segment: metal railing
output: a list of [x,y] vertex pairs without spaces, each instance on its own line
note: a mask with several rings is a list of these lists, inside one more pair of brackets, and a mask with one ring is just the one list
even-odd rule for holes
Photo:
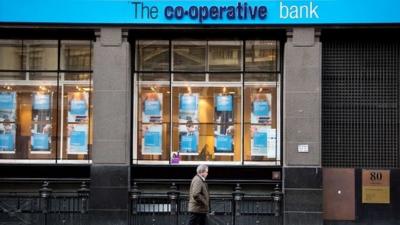
[[88,219],[88,208],[89,190],[86,185],[86,182],[82,182],[81,187],[74,192],[56,192],[51,189],[48,182],[44,182],[41,188],[36,192],[24,192],[0,193],[0,225],[85,225],[89,224]]
[[[264,194],[253,194],[243,192],[239,183],[231,194],[211,194],[210,199],[210,212],[207,219],[209,225],[257,225],[261,224],[278,225],[282,225],[282,192],[277,184],[273,192]],[[188,194],[179,192],[176,185],[172,184],[169,191],[166,194],[142,192],[135,183],[130,193],[131,207],[131,216],[130,225],[186,225],[189,219],[188,204]]]

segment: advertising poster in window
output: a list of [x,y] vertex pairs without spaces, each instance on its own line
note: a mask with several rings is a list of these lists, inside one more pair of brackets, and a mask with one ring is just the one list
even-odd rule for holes
[[1,122],[0,125],[0,153],[14,153],[15,151],[15,127],[16,129],[15,124],[8,122]]
[[16,93],[14,92],[0,92],[0,122],[2,121],[11,122],[15,122],[16,114]]
[[32,117],[33,121],[50,121],[51,105],[51,95],[49,94],[39,93],[35,93],[33,94],[32,113]]
[[216,135],[215,138],[215,153],[233,153],[233,140],[232,135]]
[[72,93],[68,93],[68,122],[76,122],[87,121],[88,117],[89,96],[90,95],[86,92],[70,92]]
[[86,124],[69,124],[68,127],[68,131],[67,150],[68,154],[87,154],[88,150],[88,125]]
[[198,126],[193,124],[191,121],[187,121],[186,125],[180,125],[179,128],[179,151],[182,155],[185,154],[198,154],[198,143],[199,137]]
[[254,124],[266,124],[270,125],[271,123],[271,94],[265,93],[261,93],[263,94],[253,94],[251,98],[251,103],[252,101],[251,108],[251,123]]
[[146,93],[142,95],[143,109],[142,116],[144,124],[145,123],[161,123],[162,121],[162,108],[163,94],[161,93]]
[[51,124],[34,124],[32,125],[31,138],[31,150],[33,153],[38,152],[43,152],[50,153],[51,140],[50,135],[51,137]]
[[251,139],[251,155],[254,156],[264,156],[270,158],[276,158],[276,129],[271,129],[271,127],[269,126],[252,126],[251,129],[252,138]]
[[234,150],[233,143],[234,126],[233,121],[233,107],[234,109],[233,100],[233,95],[218,94],[214,96],[215,109],[214,118],[215,123],[216,123],[214,131],[215,140],[214,141],[214,147],[215,153],[233,153]]
[[215,98],[215,115],[214,119],[215,123],[232,123],[233,121],[233,96],[231,95],[227,95],[217,94],[219,95],[215,95],[214,100]]
[[197,93],[191,93],[189,94],[180,94],[179,97],[179,122],[181,123],[185,123],[189,121],[193,122],[194,123],[198,123],[198,108],[199,94]]
[[150,155],[148,154],[155,155],[161,155],[162,153],[162,125],[143,125],[142,152],[143,155]]

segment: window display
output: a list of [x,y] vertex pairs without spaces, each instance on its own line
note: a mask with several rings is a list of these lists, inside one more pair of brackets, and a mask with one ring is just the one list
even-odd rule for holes
[[[5,159],[18,163],[39,160],[50,163],[61,162],[65,160],[89,160],[89,153],[92,140],[90,135],[92,127],[91,104],[91,41],[41,40],[0,40],[0,54],[5,57],[0,57],[0,164]],[[15,65],[11,68],[2,65],[6,64]],[[10,48],[10,43],[20,43],[15,45]],[[18,76],[9,76],[13,73],[18,73]],[[15,57],[15,52],[19,52],[19,57]]]
[[[280,165],[279,138],[278,97],[279,81],[271,77],[278,78],[277,55],[278,41],[178,41],[172,40],[169,47],[167,41],[138,41],[138,58],[136,67],[147,72],[135,71],[135,86],[138,94],[137,113],[134,119],[137,125],[137,151],[135,150],[133,156],[134,163],[187,164],[194,164],[204,161],[208,163],[237,165],[250,163],[257,164]],[[170,74],[163,73],[159,80],[148,73],[156,74],[161,71],[152,70],[159,60],[163,62],[164,70],[167,55],[173,56],[169,61]],[[154,55],[144,51],[143,48],[154,50]],[[243,71],[246,66],[252,70],[246,73]],[[246,54],[246,61],[242,60]],[[164,47],[159,47],[162,42]]]

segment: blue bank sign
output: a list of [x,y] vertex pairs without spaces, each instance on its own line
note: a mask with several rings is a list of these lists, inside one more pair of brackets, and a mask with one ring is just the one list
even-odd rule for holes
[[400,0],[268,0],[216,0],[212,1],[190,0],[59,0],[0,0],[0,23],[50,23],[73,24],[97,24],[156,25],[198,25],[202,24],[225,25],[265,25],[328,24],[400,24]]

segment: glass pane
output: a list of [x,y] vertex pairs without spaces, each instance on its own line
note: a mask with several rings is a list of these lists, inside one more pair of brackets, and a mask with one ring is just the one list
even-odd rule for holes
[[90,71],[91,69],[91,41],[61,41],[61,70],[69,70]]
[[29,70],[58,70],[58,42],[56,41],[29,40],[23,42],[24,46],[23,45],[24,53],[24,69]]
[[169,71],[169,41],[138,41],[137,48],[137,70],[142,71]]
[[90,73],[61,73],[61,76],[64,76],[64,79],[70,81],[90,81],[91,79],[92,74]]
[[29,79],[32,80],[57,80],[58,75],[57,73],[53,73],[37,72],[30,72],[29,75]]
[[276,73],[245,73],[244,78],[245,81],[249,82],[253,81],[254,82],[274,82],[278,81],[278,74]]
[[22,69],[22,41],[18,40],[0,40],[0,70],[18,70]]
[[0,86],[0,159],[56,159],[57,132],[56,128],[57,120],[57,105],[56,107],[57,88],[55,84],[47,83],[40,85],[18,85]]
[[141,85],[139,90],[138,119],[138,137],[137,141],[138,145],[137,160],[169,160],[170,154],[170,86],[154,85]]
[[209,51],[208,55],[209,71],[240,71],[242,62],[242,41],[209,41]]
[[18,72],[0,72],[0,80],[25,80],[26,78],[26,73]]
[[276,87],[258,86],[246,86],[244,92],[244,161],[261,161],[270,160],[275,161],[279,156],[278,148],[277,119],[277,91]]
[[209,76],[209,81],[230,82],[228,81],[240,82],[241,80],[241,73],[210,73]]
[[170,74],[168,73],[140,73],[139,77],[139,81],[170,81]]
[[173,80],[176,81],[206,81],[206,74],[202,73],[201,74],[187,73],[174,73],[173,76]]
[[173,71],[206,71],[206,41],[173,41]]
[[240,110],[241,104],[240,91],[240,87],[188,87],[177,87],[173,88],[173,103],[172,107],[173,131],[172,149],[173,153],[178,154],[182,161],[241,161],[241,132],[240,125],[241,115]]
[[80,160],[88,160],[91,152],[93,141],[92,132],[93,134],[93,119],[92,91],[90,85],[64,85],[63,92],[63,125],[62,129],[63,135],[63,143],[62,150],[60,153],[59,159]]
[[258,40],[260,41],[246,41],[245,63],[245,67],[246,71],[278,71],[277,62],[278,54],[277,45],[277,41],[264,41]]

